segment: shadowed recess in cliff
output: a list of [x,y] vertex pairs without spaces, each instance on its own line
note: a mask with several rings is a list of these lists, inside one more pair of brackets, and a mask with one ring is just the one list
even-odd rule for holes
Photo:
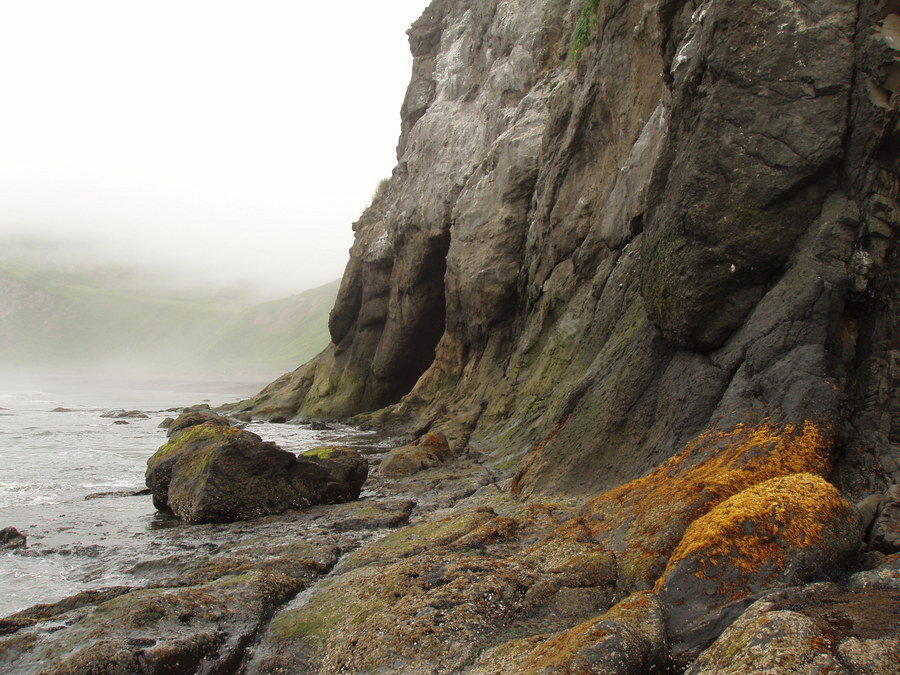
[[444,277],[447,251],[450,239],[449,233],[443,233],[428,240],[423,250],[417,246],[409,273],[403,274],[406,283],[394,284],[390,293],[388,321],[381,336],[372,364],[372,374],[376,380],[375,395],[379,400],[379,406],[394,403],[410,391],[418,379],[433,362],[437,343],[444,332],[446,317],[446,304],[444,290]]

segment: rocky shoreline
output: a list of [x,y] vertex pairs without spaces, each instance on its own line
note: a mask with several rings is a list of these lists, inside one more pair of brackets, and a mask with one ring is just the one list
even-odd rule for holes
[[900,562],[896,538],[886,546],[871,536],[877,522],[897,516],[889,496],[874,509],[852,507],[819,475],[827,469],[826,443],[816,430],[768,428],[713,436],[660,466],[656,472],[586,502],[580,499],[538,500],[517,495],[515,476],[487,455],[471,451],[398,475],[379,471],[384,459],[440,443],[434,438],[365,455],[371,470],[360,500],[314,506],[235,522],[192,525],[183,531],[184,552],[135,564],[135,571],[149,580],[145,585],[84,592],[50,605],[39,605],[0,620],[0,670],[18,673],[304,672],[629,673],[683,671],[695,673],[762,672],[764,664],[781,669],[827,667],[846,673],[891,673],[900,652]]
[[[54,604],[38,605],[0,620],[0,668],[5,672],[91,672],[91,668],[109,668],[101,672],[154,672],[175,666],[179,672],[192,672],[196,668],[231,668],[249,657],[246,649],[279,607],[328,573],[341,558],[368,541],[383,537],[389,530],[409,522],[412,513],[423,514],[448,506],[491,480],[489,472],[471,467],[460,475],[456,490],[435,490],[430,483],[411,486],[410,496],[392,489],[376,477],[367,484],[361,501],[319,506],[237,522],[200,525],[178,530],[184,552],[159,559],[135,561],[132,572],[150,581],[142,587],[121,587],[79,593]],[[18,547],[26,544],[10,528],[9,545]],[[375,448],[369,458],[377,464],[387,448]],[[221,592],[234,611],[222,613]],[[175,626],[167,624],[170,609],[178,614]],[[130,496],[148,499],[147,493],[128,491]],[[123,495],[115,494],[87,495],[96,499]]]

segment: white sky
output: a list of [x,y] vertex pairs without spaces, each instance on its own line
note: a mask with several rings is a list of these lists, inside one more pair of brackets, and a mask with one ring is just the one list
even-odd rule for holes
[[0,238],[24,234],[66,239],[73,251],[106,262],[149,265],[169,278],[191,273],[203,283],[216,285],[249,280],[274,295],[286,295],[339,277],[352,241],[351,225],[367,204],[380,178],[390,176],[399,129],[399,111],[412,64],[405,32],[429,0],[306,2],[283,0],[0,0]]

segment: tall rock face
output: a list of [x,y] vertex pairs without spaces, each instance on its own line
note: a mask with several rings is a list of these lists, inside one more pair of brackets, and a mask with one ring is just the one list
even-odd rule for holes
[[895,323],[898,117],[900,7],[895,1],[850,0],[435,0],[409,31],[415,66],[403,109],[397,164],[389,185],[355,225],[356,239],[329,326],[333,344],[314,360],[274,382],[249,403],[258,411],[344,417],[382,409],[372,417],[417,431],[442,430],[455,444],[491,451],[507,466],[518,465],[514,487],[521,492],[596,493],[647,472],[705,430],[729,431],[740,424],[818,424],[833,431],[836,482],[849,493],[874,490],[900,478],[900,412],[893,382],[900,367]]

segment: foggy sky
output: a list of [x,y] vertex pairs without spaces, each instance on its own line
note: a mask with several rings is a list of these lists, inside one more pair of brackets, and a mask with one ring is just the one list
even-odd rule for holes
[[72,255],[103,264],[140,264],[166,280],[189,277],[209,286],[251,282],[273,296],[293,293],[339,277],[353,239],[350,226],[368,203],[379,180],[390,175],[399,131],[399,110],[412,66],[405,31],[429,0],[323,3],[270,0],[231,2],[220,0],[30,0],[4,3],[0,12],[0,85],[5,103],[0,108],[0,239],[24,236],[58,239]]

